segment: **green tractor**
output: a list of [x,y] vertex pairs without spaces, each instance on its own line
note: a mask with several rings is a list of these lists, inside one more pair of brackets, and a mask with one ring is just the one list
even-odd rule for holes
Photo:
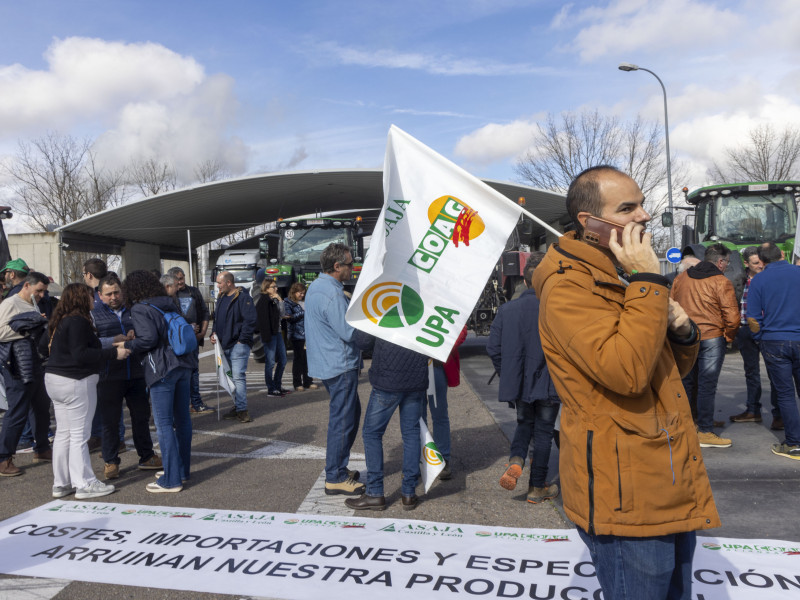
[[[797,223],[797,204],[800,197],[800,181],[770,181],[714,185],[700,188],[688,194],[688,188],[684,188],[685,199],[694,213],[693,224],[684,224],[682,228],[682,253],[692,253],[702,259],[704,248],[714,243],[721,243],[737,253],[749,246],[756,246],[769,241],[775,242],[785,253],[787,260],[791,261],[793,256]],[[744,271],[743,261],[731,261],[726,274],[735,284],[741,282]]]

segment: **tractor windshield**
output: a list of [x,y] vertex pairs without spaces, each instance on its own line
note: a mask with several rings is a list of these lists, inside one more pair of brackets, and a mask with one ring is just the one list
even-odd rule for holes
[[319,265],[320,255],[330,243],[338,242],[352,247],[352,241],[346,228],[292,228],[284,230],[281,240],[281,252],[282,262],[297,264],[312,264]]
[[[721,240],[729,241],[737,245],[757,244],[768,241],[781,242],[794,237],[797,221],[797,211],[793,192],[776,194],[719,196],[710,202],[699,205],[696,223],[700,240],[708,240],[710,235],[715,235]],[[713,215],[707,215],[710,205],[715,208]]]

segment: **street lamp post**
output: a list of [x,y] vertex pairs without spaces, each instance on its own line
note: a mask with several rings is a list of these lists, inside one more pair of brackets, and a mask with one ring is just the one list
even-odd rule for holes
[[664,102],[665,138],[667,159],[666,163],[667,167],[668,189],[668,204],[669,210],[672,220],[669,230],[670,236],[670,247],[675,247],[674,224],[674,215],[672,189],[670,148],[669,143],[669,131],[667,101],[667,95],[665,87],[662,81],[657,74],[650,70],[634,64],[626,63],[622,63],[617,67],[621,70],[626,72],[639,70],[648,72],[656,78],[661,86],[663,94]]

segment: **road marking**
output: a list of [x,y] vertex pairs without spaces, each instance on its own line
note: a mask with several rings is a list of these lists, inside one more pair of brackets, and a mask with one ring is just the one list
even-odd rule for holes
[[[325,459],[327,448],[247,435],[198,430],[194,430],[194,434],[205,435],[263,442],[264,446],[245,453],[231,453],[192,451],[192,456],[199,456],[223,458],[262,459]],[[353,454],[352,457],[359,460],[365,460],[364,454]]]
[[51,598],[60,593],[65,587],[71,583],[71,580],[61,579],[33,578],[14,578],[8,578],[0,579],[0,600],[43,600]]

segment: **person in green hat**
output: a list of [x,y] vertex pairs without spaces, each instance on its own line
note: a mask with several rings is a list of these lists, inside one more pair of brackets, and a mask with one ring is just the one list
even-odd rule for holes
[[17,258],[6,263],[4,270],[5,283],[7,291],[3,298],[7,298],[16,294],[20,291],[30,270],[23,259]]

